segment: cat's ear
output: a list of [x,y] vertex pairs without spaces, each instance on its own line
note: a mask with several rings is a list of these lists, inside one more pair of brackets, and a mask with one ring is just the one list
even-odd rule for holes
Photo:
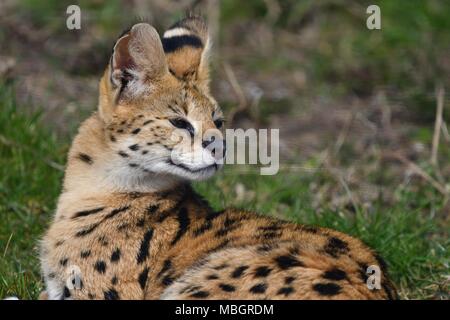
[[193,81],[207,89],[209,84],[209,54],[210,42],[207,27],[205,21],[198,17],[188,17],[176,23],[165,32],[162,39],[163,46],[167,59],[170,72],[178,78],[185,80]]
[[119,38],[114,46],[110,62],[110,79],[113,89],[117,90],[116,95],[116,99],[121,99],[134,98],[144,93],[150,93],[152,86],[152,82],[156,81],[163,75],[168,72],[166,59],[160,38],[156,30],[148,24],[144,23],[140,23],[133,26],[129,31],[125,33]]

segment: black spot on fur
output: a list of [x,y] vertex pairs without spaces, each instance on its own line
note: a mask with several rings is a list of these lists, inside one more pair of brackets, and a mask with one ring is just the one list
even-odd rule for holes
[[109,290],[104,292],[104,299],[107,300],[119,300],[120,298],[118,292],[114,289],[109,289]]
[[219,271],[217,270],[222,270],[228,267],[228,264],[226,263],[222,263],[224,264],[221,264],[215,267],[213,267],[213,269]]
[[391,285],[384,282],[382,285],[382,287],[386,293],[388,299],[391,300],[397,300],[398,298],[397,294],[395,290]]
[[215,280],[219,279],[219,276],[215,274],[210,274],[212,275],[209,275],[205,278],[208,280]]
[[345,254],[349,251],[348,244],[344,241],[338,238],[334,237],[330,237],[327,243],[324,248],[324,251],[328,254],[335,258],[338,258],[341,254]]
[[289,276],[285,278],[285,284],[291,284],[296,278],[292,276]]
[[129,206],[125,206],[120,208],[114,209],[108,214],[104,217],[104,220],[111,218],[117,215],[118,214],[123,212],[129,209],[131,207]]
[[147,214],[152,215],[159,209],[159,205],[150,205],[147,209]]
[[295,267],[299,267],[303,266],[303,263],[301,262],[295,257],[291,255],[282,255],[284,256],[279,256],[275,258],[275,261],[280,269],[285,270]]
[[95,263],[94,267],[96,271],[102,274],[104,274],[106,270],[106,263],[104,261],[100,260],[99,260]]
[[78,237],[83,237],[91,233],[97,228],[99,224],[97,223],[92,225],[87,228],[81,230],[77,232],[75,236]]
[[260,283],[253,286],[249,289],[249,292],[257,294],[264,294],[267,289],[267,284],[263,283]]
[[134,163],[129,163],[129,165],[128,163],[129,167],[133,168],[137,168],[138,166],[138,164]]
[[335,281],[343,280],[347,278],[347,276],[346,272],[342,270],[337,268],[333,268],[333,269],[327,271],[323,273],[322,277],[325,279],[332,280],[337,280]]
[[[171,105],[168,105],[168,107],[172,112],[177,113],[179,112]],[[169,70],[170,72],[170,69]]]
[[75,213],[72,218],[73,219],[86,216],[100,212],[104,210],[104,207],[100,207],[98,208],[87,210],[80,211]]
[[210,220],[206,220],[200,227],[193,231],[194,236],[197,237],[203,234],[207,231],[211,229],[212,227],[212,222]]
[[153,236],[153,229],[149,229],[144,235],[143,239],[142,239],[139,251],[137,255],[137,263],[140,264],[144,262],[148,256],[149,252],[149,245],[151,240]]
[[239,222],[238,220],[227,217],[224,222],[223,227],[218,230],[215,235],[217,237],[222,237],[233,231],[237,228],[238,228],[240,223]]
[[289,249],[289,253],[293,255],[298,255],[300,252],[299,246],[297,245],[295,245],[290,248]]
[[182,208],[178,213],[177,218],[179,224],[179,228],[176,235],[175,236],[171,243],[171,245],[173,245],[178,242],[181,237],[188,231],[188,226],[189,228],[190,221],[187,210],[186,208]]
[[81,250],[80,257],[84,259],[90,256],[91,255],[91,251],[89,250],[85,250],[87,251],[82,251]]
[[234,218],[227,217],[224,222],[224,227],[227,228],[235,226],[236,223],[238,223],[238,220],[236,219],[232,219]]
[[233,270],[232,274],[231,272],[231,277],[234,278],[240,278],[243,274],[249,267],[244,265],[245,266],[240,266]]
[[[158,223],[162,223],[168,218],[172,216],[173,216],[173,212],[178,211],[179,209],[183,204],[189,193],[186,193],[181,196],[181,198],[176,200],[175,205],[174,205],[170,208],[164,209],[166,210],[158,212],[157,221]],[[171,196],[166,192],[162,192],[157,196],[161,199],[164,199]]]
[[207,254],[209,254],[216,251],[220,250],[226,247],[230,242],[230,240],[229,239],[225,239],[215,246],[206,251]]
[[170,259],[166,259],[164,262],[162,267],[160,271],[157,276],[159,278],[170,269],[171,269],[172,265],[172,263]]
[[368,265],[363,263],[359,263],[359,271],[361,280],[365,283],[367,283],[368,277],[367,271],[368,267]]
[[267,277],[270,273],[272,270],[272,269],[266,266],[261,266],[255,269],[254,277]]
[[61,266],[66,266],[68,261],[68,258],[64,258],[60,260],[59,263]]
[[282,226],[278,223],[273,223],[271,224],[266,226],[262,226],[258,227],[258,230],[265,232],[270,231],[276,231],[280,229],[281,227]]
[[181,294],[190,293],[197,291],[198,291],[203,287],[196,285],[189,285],[187,286],[181,290],[180,291],[179,293]]
[[100,224],[100,222],[101,222],[114,216],[117,214],[126,210],[130,207],[127,206],[126,207],[115,209],[106,215],[101,221],[94,224],[85,229],[83,229],[79,231],[74,235],[77,237],[82,237],[86,236],[96,229]]
[[107,246],[109,243],[109,242],[106,236],[103,235],[98,238],[98,242],[103,246]]
[[110,141],[112,142],[116,142],[117,141],[115,137],[113,136],[115,135],[110,135]]
[[120,260],[121,254],[121,250],[118,248],[116,248],[116,250],[112,252],[110,260],[112,261],[110,262],[118,262]]
[[219,288],[226,292],[233,292],[237,289],[235,287],[229,284],[220,283],[218,286],[219,286]]
[[144,290],[148,278],[149,268],[147,267],[139,274],[138,281],[140,286],[142,290]]
[[119,151],[118,153],[121,157],[126,158],[130,157],[129,156],[128,154],[123,151]]
[[174,280],[170,275],[166,275],[162,280],[161,282],[163,286],[168,286],[172,284]]
[[61,246],[64,242],[64,240],[60,240],[55,243],[55,247],[57,247]]
[[138,144],[134,144],[134,145],[129,146],[129,149],[133,151],[136,151],[140,149],[138,148],[140,148]]
[[153,122],[153,120],[146,120],[143,124],[144,126],[148,124]]
[[170,53],[176,51],[181,48],[185,46],[190,46],[196,48],[202,48],[203,46],[201,39],[198,36],[194,35],[179,35],[181,36],[176,36],[168,38],[163,38],[162,40],[163,46],[165,53]]
[[84,162],[90,165],[93,164],[93,159],[88,155],[84,153],[79,153],[78,155],[78,159],[79,159]]
[[135,135],[139,133],[141,130],[140,128],[137,128],[132,131],[130,132]]
[[274,244],[263,244],[256,249],[260,252],[268,252],[272,250],[276,247]]
[[143,227],[145,223],[145,218],[141,218],[137,221],[136,226],[139,227]]
[[117,276],[114,276],[111,280],[111,284],[114,285],[116,285],[118,283],[118,279]]
[[326,296],[332,296],[338,294],[342,289],[342,287],[334,283],[320,283],[313,285],[313,289],[321,295]]
[[320,229],[314,226],[311,226],[304,225],[300,226],[301,227],[299,228],[303,231],[315,234],[318,233],[319,230]]
[[294,288],[292,287],[284,287],[280,289],[279,290],[277,293],[279,295],[283,295],[287,297],[288,296],[294,292]]
[[263,239],[269,240],[279,238],[282,236],[282,231],[273,231],[269,232],[265,232],[260,235]]
[[197,291],[190,295],[190,296],[194,298],[205,298],[209,296],[209,292],[205,291]]
[[127,229],[129,227],[129,223],[124,223],[120,224],[117,228],[118,231],[122,231]]

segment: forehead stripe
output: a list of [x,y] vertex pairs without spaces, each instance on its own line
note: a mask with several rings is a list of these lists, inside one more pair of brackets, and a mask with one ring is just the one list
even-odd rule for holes
[[166,53],[170,53],[175,51],[185,46],[190,46],[196,48],[202,48],[203,44],[200,38],[194,35],[183,35],[181,36],[176,36],[168,38],[163,38],[162,40],[163,48],[165,52]]

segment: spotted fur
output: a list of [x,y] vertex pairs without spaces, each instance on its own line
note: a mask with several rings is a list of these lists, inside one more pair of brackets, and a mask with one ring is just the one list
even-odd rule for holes
[[[285,222],[246,211],[229,209],[215,212],[190,186],[188,181],[209,178],[220,168],[210,150],[205,149],[202,137],[209,130],[221,132],[215,125],[221,121],[222,112],[209,92],[207,59],[209,43],[205,25],[201,19],[192,17],[181,21],[165,32],[162,40],[149,24],[137,24],[118,39],[109,64],[100,83],[99,110],[82,124],[69,152],[63,192],[60,196],[54,220],[41,242],[41,264],[47,292],[40,297],[51,299],[375,299],[396,298],[396,292],[386,273],[386,265],[378,255],[359,240],[334,230]],[[381,265],[381,289],[370,290],[366,284],[369,275],[365,273],[369,265]],[[182,139],[188,139],[189,151],[177,150],[178,144],[187,143]],[[79,281],[76,287],[69,280],[75,273]]]

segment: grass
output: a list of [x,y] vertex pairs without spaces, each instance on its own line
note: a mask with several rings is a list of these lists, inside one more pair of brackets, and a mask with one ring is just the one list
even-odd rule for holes
[[26,299],[35,298],[41,288],[36,248],[39,237],[48,223],[59,192],[62,172],[54,168],[53,162],[63,163],[64,154],[66,150],[66,145],[57,143],[56,138],[39,123],[38,116],[26,116],[17,112],[12,93],[10,89],[3,86],[0,90],[0,213],[1,218],[0,229],[0,297],[15,294]]
[[[303,1],[285,0],[276,1],[279,5],[275,20],[270,19],[270,11],[265,1],[255,0],[246,1],[244,6],[240,0],[223,1],[221,15],[223,37],[229,34],[227,26],[236,21],[257,21],[274,31],[274,38],[282,38],[284,32],[290,32],[296,36],[291,39],[289,44],[277,44],[272,51],[251,54],[249,65],[257,72],[267,69],[304,70],[308,76],[310,92],[328,83],[333,89],[339,88],[345,95],[354,94],[361,97],[367,97],[381,89],[387,91],[389,98],[399,100],[413,110],[418,119],[432,122],[434,118],[434,91],[437,85],[441,84],[446,87],[450,85],[446,63],[449,55],[450,27],[450,4],[444,1],[434,0],[413,0],[402,2],[387,0],[375,1],[381,11],[381,30],[374,31],[366,29],[366,20],[368,16],[365,11],[368,6],[376,3],[365,0],[353,1],[327,0],[317,1],[307,0]],[[299,57],[285,52],[284,48],[304,38],[308,38],[312,29],[318,34],[304,45],[298,45],[298,50],[304,54],[306,63],[299,63]]]
[[[298,222],[315,224],[334,228],[359,237],[382,254],[389,264],[392,276],[400,291],[402,298],[411,299],[423,298],[448,299],[449,284],[444,277],[448,276],[449,254],[448,249],[450,244],[445,223],[434,215],[444,206],[440,196],[426,186],[413,192],[407,185],[397,188],[395,205],[387,207],[382,203],[373,203],[368,207],[355,203],[352,208],[331,209],[325,202],[319,210],[313,207],[314,192],[310,187],[315,182],[330,178],[323,171],[294,173],[284,171],[275,176],[261,176],[247,168],[228,168],[212,180],[196,184],[195,188],[210,201],[215,208],[227,206],[239,207]],[[25,115],[19,111],[13,98],[13,93],[9,86],[0,86],[0,217],[0,299],[13,294],[23,299],[35,299],[42,288],[37,249],[38,240],[50,221],[60,189],[62,176],[61,168],[70,142],[58,140],[40,121],[37,115]],[[347,195],[351,197],[351,190],[347,190]]]

